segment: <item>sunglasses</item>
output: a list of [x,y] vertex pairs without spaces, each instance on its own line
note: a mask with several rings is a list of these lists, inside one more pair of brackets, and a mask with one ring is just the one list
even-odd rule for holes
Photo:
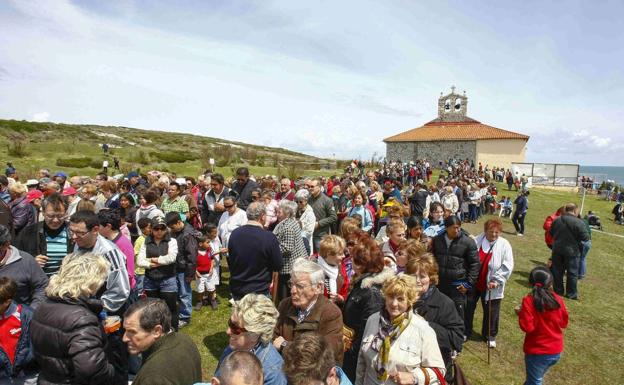
[[234,207],[234,205],[224,205],[224,208],[227,209]]
[[151,229],[154,231],[166,231],[166,227],[157,227],[155,228]]
[[231,319],[228,319],[228,327],[233,335],[240,335],[247,332],[247,330],[243,327],[241,327],[235,324]]

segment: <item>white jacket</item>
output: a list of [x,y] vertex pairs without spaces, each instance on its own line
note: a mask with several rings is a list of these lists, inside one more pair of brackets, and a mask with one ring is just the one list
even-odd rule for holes
[[[504,296],[504,290],[506,282],[509,278],[513,270],[514,265],[512,248],[510,242],[500,236],[496,241],[492,250],[492,255],[488,267],[488,271],[487,282],[495,281],[500,285],[496,288],[492,289],[490,293],[491,299],[502,299]],[[485,253],[489,251],[491,246],[490,242],[485,237],[485,233],[481,233],[476,237],[475,241],[478,249],[482,247]]]
[[237,208],[234,215],[230,216],[228,211],[226,210],[221,217],[218,224],[218,234],[221,240],[223,247],[227,248],[228,246],[229,238],[231,234],[235,229],[244,225],[247,223],[247,218],[246,213],[244,210]]
[[[445,372],[445,365],[440,352],[435,332],[421,316],[410,312],[410,321],[407,327],[391,345],[388,364],[392,369],[393,365],[399,372],[411,372],[417,380],[416,384],[425,384],[425,376],[421,367],[428,372],[430,380],[429,385],[439,384],[436,374],[429,368],[436,367],[440,369],[443,376]],[[378,312],[369,317],[365,328],[357,364],[355,385],[362,385],[383,384],[377,378],[377,373],[374,367],[373,363],[378,353],[371,348],[371,344],[379,329],[380,313]],[[396,384],[389,377],[384,384]]]

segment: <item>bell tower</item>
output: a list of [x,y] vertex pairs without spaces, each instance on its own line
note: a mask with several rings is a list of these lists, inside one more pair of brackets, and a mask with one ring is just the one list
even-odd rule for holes
[[448,122],[456,122],[470,120],[467,116],[467,98],[465,90],[462,95],[456,94],[455,92],[456,86],[451,86],[451,93],[444,95],[441,92],[438,103],[438,117],[435,121]]

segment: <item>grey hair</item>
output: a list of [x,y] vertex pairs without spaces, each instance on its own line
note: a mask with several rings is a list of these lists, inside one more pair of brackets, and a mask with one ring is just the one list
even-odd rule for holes
[[295,202],[287,200],[288,199],[282,199],[279,203],[279,207],[286,218],[289,218],[294,217],[297,210],[297,205]]
[[356,186],[358,189],[364,187],[366,187],[366,184],[362,181],[358,181],[356,184]]
[[298,258],[293,262],[292,271],[292,275],[300,274],[304,273],[309,274],[311,284],[314,285],[322,284],[324,281],[324,272],[322,268],[316,263],[304,258]]
[[266,212],[266,206],[264,203],[260,202],[252,202],[248,207],[246,210],[247,219],[251,221],[255,221],[259,220],[262,215]]
[[152,331],[157,325],[161,325],[164,333],[169,333],[171,330],[171,313],[167,305],[163,299],[151,298],[149,298],[139,300],[128,307],[123,318],[127,318],[138,312],[139,312],[139,324],[141,328],[146,331]]
[[306,201],[309,200],[310,194],[306,189],[299,189],[295,194],[295,200],[305,199]]
[[290,187],[291,181],[289,178],[282,178],[280,182],[283,183],[288,183]]
[[270,299],[266,296],[252,293],[245,296],[234,304],[233,313],[239,321],[243,322],[243,327],[250,332],[259,335],[260,339],[263,344],[267,344],[272,341],[273,331],[279,317],[279,313]]

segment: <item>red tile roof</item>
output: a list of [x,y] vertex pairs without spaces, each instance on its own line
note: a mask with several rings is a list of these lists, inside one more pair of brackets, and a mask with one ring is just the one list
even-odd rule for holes
[[495,139],[519,139],[528,140],[529,136],[501,129],[483,124],[477,121],[453,122],[446,122],[432,121],[420,127],[400,133],[396,135],[385,138],[383,142],[403,142],[426,141],[449,141],[472,140]]

